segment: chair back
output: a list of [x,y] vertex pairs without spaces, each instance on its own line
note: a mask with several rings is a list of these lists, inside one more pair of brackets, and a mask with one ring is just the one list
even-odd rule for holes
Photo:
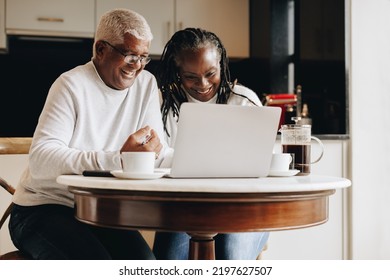
[[[13,154],[28,154],[31,143],[31,138],[0,138],[0,155]],[[25,260],[30,258],[21,253],[19,250],[17,250],[0,255],[0,260]],[[0,177],[0,185],[5,191],[0,190],[0,195],[6,194],[11,196],[15,193],[15,188],[10,185],[6,180]],[[0,221],[0,230],[2,230],[3,226],[10,215],[13,205],[12,201],[2,215]]]
[[[27,257],[18,250],[13,251],[5,253],[6,254],[0,255],[0,260],[17,260],[30,259]],[[7,181],[0,177],[0,184],[3,189],[10,195],[14,195],[15,190]],[[3,214],[0,220],[0,230],[1,230],[5,222],[9,216],[13,205],[12,201]]]

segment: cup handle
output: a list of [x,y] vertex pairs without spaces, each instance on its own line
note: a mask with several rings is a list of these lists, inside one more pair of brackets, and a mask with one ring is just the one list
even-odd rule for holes
[[290,153],[290,157],[289,168],[291,170],[295,169],[295,155],[294,153]]
[[321,150],[321,152],[319,156],[316,160],[311,162],[311,164],[319,162],[322,157],[324,153],[324,146],[321,140],[318,138],[314,136],[311,136],[311,139],[315,140],[320,146]]
[[119,161],[120,165],[120,168],[123,169],[123,164],[121,154],[118,150],[118,152],[114,154],[113,159],[114,163],[115,162]]

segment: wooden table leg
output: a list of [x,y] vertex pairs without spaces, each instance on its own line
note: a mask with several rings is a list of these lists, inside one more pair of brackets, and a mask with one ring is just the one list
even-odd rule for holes
[[215,245],[214,236],[218,235],[216,233],[188,233],[191,237],[190,242],[189,255],[189,259],[192,260],[215,260]]

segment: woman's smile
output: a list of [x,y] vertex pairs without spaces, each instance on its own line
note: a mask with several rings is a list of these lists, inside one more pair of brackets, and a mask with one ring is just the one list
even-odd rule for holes
[[210,87],[206,89],[195,89],[193,90],[199,94],[204,95],[206,95],[210,93],[211,90],[212,92],[212,87]]

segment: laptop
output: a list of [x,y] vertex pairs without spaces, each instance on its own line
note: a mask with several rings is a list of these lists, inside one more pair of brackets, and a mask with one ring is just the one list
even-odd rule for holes
[[280,107],[262,107],[220,104],[184,103],[181,106],[177,134],[171,168],[166,177],[177,178],[237,178],[266,177],[269,173],[271,160],[280,120],[281,111]]

